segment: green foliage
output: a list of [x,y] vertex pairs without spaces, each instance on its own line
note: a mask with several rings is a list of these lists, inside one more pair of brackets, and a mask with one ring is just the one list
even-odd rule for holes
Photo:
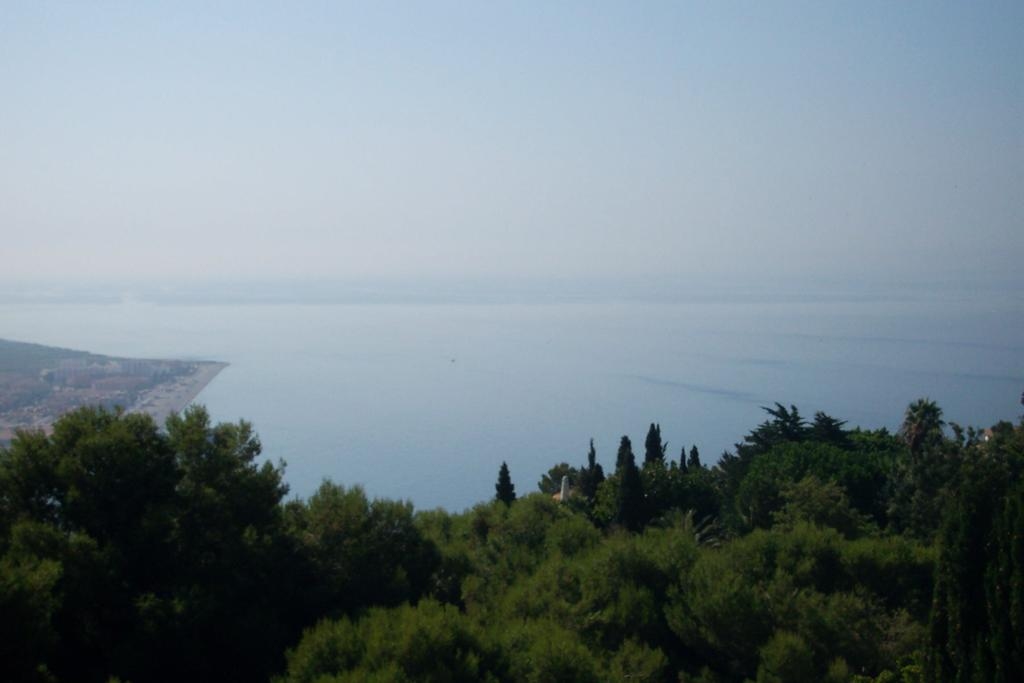
[[848,538],[857,537],[869,530],[869,523],[866,517],[851,508],[844,490],[835,482],[823,482],[813,475],[808,475],[798,482],[784,484],[781,492],[782,508],[772,514],[775,525],[790,528],[801,522],[806,522],[835,529]]
[[571,683],[596,683],[601,680],[597,661],[575,632],[547,619],[535,619],[517,623],[498,636],[505,652],[509,653],[510,667],[509,676],[511,680],[533,683],[545,683],[549,681],[565,681]]
[[591,438],[588,453],[588,458],[587,465],[579,470],[578,477],[579,484],[578,489],[579,494],[588,506],[593,504],[596,497],[598,488],[605,481],[605,475],[602,467],[596,460],[596,453],[593,440]]
[[425,539],[414,523],[411,504],[385,500],[368,501],[361,487],[346,488],[326,480],[305,505],[289,506],[290,531],[299,541],[312,566],[312,576],[306,590],[315,595],[320,614],[337,615],[368,605],[393,605],[419,597],[427,592],[440,562],[435,544]]
[[644,465],[657,462],[663,464],[667,445],[662,443],[660,424],[651,423],[645,441]]
[[495,486],[496,494],[495,499],[508,505],[515,501],[516,497],[514,486],[511,481],[509,470],[506,463],[503,461],[500,468],[497,482]]
[[669,665],[668,659],[662,650],[651,647],[642,642],[630,639],[625,641],[619,649],[614,652],[608,665],[607,673],[602,680],[629,681],[658,681],[665,680]]
[[374,563],[339,549],[337,538],[318,498],[310,511],[300,504],[291,505],[292,528],[286,524],[281,469],[268,462],[259,463],[260,443],[248,423],[211,425],[207,411],[196,407],[168,420],[166,435],[148,417],[88,408],[69,413],[55,424],[53,434],[24,433],[0,454],[0,632],[11,649],[1,665],[4,679],[102,681],[116,675],[132,681],[262,679],[283,663],[283,651],[313,614],[343,610],[356,595],[361,603],[413,599],[428,588],[435,568],[429,546],[419,539],[408,505],[386,502],[363,508],[344,518],[344,534],[359,532],[362,551],[373,554]]
[[761,661],[757,673],[757,683],[785,683],[797,681],[811,681],[818,678],[815,668],[813,652],[801,636],[785,631],[778,631],[760,650]]
[[690,451],[686,465],[686,469],[692,472],[703,468],[700,458],[698,447],[694,444]]
[[618,484],[615,497],[615,509],[614,522],[630,530],[635,531],[640,529],[647,519],[645,496],[639,470],[636,464],[629,438],[623,435],[617,458],[616,479]]
[[577,485],[579,478],[579,470],[567,463],[563,462],[554,466],[546,473],[542,477],[538,483],[538,488],[540,492],[550,495],[560,492],[562,479],[564,476],[568,476],[570,481],[571,486]]
[[[842,422],[818,412],[809,425],[794,407],[777,406],[718,468],[665,461],[659,425],[648,431],[651,457],[638,469],[628,437],[620,443],[615,473],[605,480],[592,444],[585,467],[557,464],[541,482],[555,487],[564,472],[576,472],[579,494],[561,505],[542,492],[516,500],[506,464],[498,475],[511,494],[454,515],[441,509],[417,513],[405,502],[368,499],[363,489],[325,482],[310,499],[285,502],[281,468],[261,460],[259,440],[248,423],[213,425],[202,408],[171,419],[164,434],[148,418],[90,409],[70,414],[51,435],[23,432],[0,456],[0,678],[7,680],[265,680],[280,671],[279,681],[541,681],[668,680],[737,683],[744,681],[1019,681],[1024,617],[1024,427],[1003,423],[985,433],[955,429],[951,440],[931,424],[913,448],[885,431],[846,430]],[[938,528],[938,545],[926,540]]]
[[[800,523],[790,530],[756,531],[717,550],[702,551],[692,571],[670,592],[666,610],[669,626],[696,661],[730,679],[762,677],[764,681],[779,673],[782,661],[792,656],[803,670],[810,660],[814,673],[811,677],[782,680],[820,680],[828,674],[838,656],[854,670],[881,671],[920,645],[921,631],[910,629],[912,638],[901,637],[907,630],[901,606],[888,606],[884,597],[861,585],[856,572],[870,562],[864,557],[871,539],[849,542],[834,531]],[[855,563],[846,559],[851,552],[860,559]],[[757,649],[771,645],[758,659]],[[890,639],[898,640],[898,647],[890,647]]]
[[[1021,465],[1020,436],[1004,433],[999,441],[970,449],[970,454],[980,456],[965,460],[959,471],[959,486],[945,511],[939,537],[940,547],[930,625],[930,635],[926,671],[929,681],[1015,681],[1024,676],[1024,593],[1024,484],[1020,477]],[[1024,431],[1023,424],[1014,431]]]
[[916,457],[927,445],[936,443],[942,439],[942,428],[944,424],[942,417],[942,411],[936,403],[926,398],[921,398],[911,403],[906,410],[903,423],[900,432],[906,443],[912,455]]
[[366,680],[470,682],[500,680],[507,665],[499,652],[483,640],[480,629],[455,608],[425,599],[415,607],[406,605],[392,609],[373,608],[362,618],[355,620],[324,621],[306,632],[297,648],[287,654],[287,673],[279,679],[279,683],[312,683],[320,681],[362,681]]
[[989,631],[988,643],[992,659],[992,681],[1024,681],[1024,483],[1019,482],[994,513],[991,549],[985,575],[986,602]]
[[745,475],[737,488],[733,504],[736,512],[749,528],[768,528],[785,503],[783,491],[811,475],[821,482],[834,482],[849,498],[849,505],[860,513],[878,519],[885,505],[880,497],[890,470],[890,462],[887,454],[874,451],[845,450],[833,445],[808,441],[799,443],[792,442],[779,445],[751,461]]
[[62,572],[62,564],[57,560],[40,556],[35,548],[40,538],[50,535],[47,527],[23,519],[12,530],[9,549],[0,559],[0,625],[0,675],[4,680],[41,681],[51,680],[45,663],[57,644],[58,636],[52,622],[59,605],[58,587]]

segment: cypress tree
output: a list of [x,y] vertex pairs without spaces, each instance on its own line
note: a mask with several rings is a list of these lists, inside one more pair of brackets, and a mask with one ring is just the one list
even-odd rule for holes
[[642,483],[629,438],[623,435],[618,452],[616,473],[618,477],[617,508],[615,521],[633,531],[637,531],[643,526],[644,518],[644,495]]
[[628,436],[624,435],[621,439],[616,459],[615,473],[620,474],[627,461],[635,463],[635,457],[632,452],[631,441]]
[[687,460],[687,452],[685,444],[682,446],[679,463],[679,468],[681,472],[685,473],[688,471]]
[[500,501],[506,504],[510,504],[515,501],[516,497],[513,483],[511,482],[509,470],[505,461],[503,461],[500,468],[497,482],[495,486],[496,492],[496,500]]
[[593,439],[591,439],[588,453],[587,466],[581,469],[579,477],[579,486],[581,494],[584,498],[591,501],[595,498],[598,486],[603,482],[605,478],[602,466],[596,462],[596,454]]
[[660,424],[651,423],[645,442],[645,451],[644,462],[645,464],[657,461],[664,461],[664,457],[665,449],[661,439]]
[[992,557],[986,569],[986,599],[990,635],[986,638],[992,661],[992,680],[1000,683],[1024,680],[1024,484],[1019,484],[1009,494],[995,516],[992,537]]
[[688,469],[696,471],[703,467],[700,458],[698,449],[696,444],[691,448],[688,464]]
[[[995,676],[996,660],[1002,661],[999,667],[1003,672],[1013,670],[1012,651],[1019,653],[1018,645],[1006,646],[998,619],[991,621],[994,603],[1002,602],[998,586],[1004,584],[999,580],[998,555],[1000,543],[993,532],[1000,528],[1001,517],[1004,512],[1006,473],[982,460],[970,463],[961,473],[961,486],[945,511],[939,535],[939,555],[935,571],[935,582],[929,628],[929,646],[926,658],[926,679],[940,683],[965,683],[969,681],[1001,681],[1018,680]],[[998,612],[1006,608],[1000,604]]]

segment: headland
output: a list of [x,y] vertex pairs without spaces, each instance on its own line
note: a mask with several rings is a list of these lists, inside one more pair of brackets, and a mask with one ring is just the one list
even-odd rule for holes
[[9,442],[17,429],[36,429],[49,432],[57,418],[64,413],[84,405],[98,405],[111,409],[119,407],[128,412],[149,413],[161,427],[168,416],[187,407],[227,364],[222,362],[123,358],[0,339],[0,443]]

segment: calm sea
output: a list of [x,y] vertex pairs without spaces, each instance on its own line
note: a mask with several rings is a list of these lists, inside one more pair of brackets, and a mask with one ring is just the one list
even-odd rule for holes
[[765,418],[761,407],[777,401],[796,405],[807,417],[821,409],[856,426],[897,428],[907,403],[925,395],[939,402],[948,420],[980,426],[1019,417],[1024,386],[1024,306],[1019,295],[987,294],[948,296],[926,295],[888,298],[727,302],[516,305],[164,305],[124,302],[113,304],[0,304],[0,337],[124,356],[222,360],[231,364],[199,397],[217,420],[250,419],[261,436],[266,458],[285,460],[292,494],[307,497],[324,478],[365,487],[371,496],[411,499],[418,508],[461,509],[492,496],[500,463],[507,460],[518,492],[533,491],[541,474],[555,462],[583,463],[591,436],[606,468],[612,464],[620,435],[630,434],[639,453],[649,422],[660,422],[672,456],[695,444],[709,463]]

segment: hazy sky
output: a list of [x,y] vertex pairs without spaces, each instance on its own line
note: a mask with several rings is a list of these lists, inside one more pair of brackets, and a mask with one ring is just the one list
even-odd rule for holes
[[872,3],[439,2],[391,3],[41,2],[0,3],[0,280],[95,279],[625,278],[879,278],[946,281],[989,275],[1019,282],[1024,250],[1024,2]]

